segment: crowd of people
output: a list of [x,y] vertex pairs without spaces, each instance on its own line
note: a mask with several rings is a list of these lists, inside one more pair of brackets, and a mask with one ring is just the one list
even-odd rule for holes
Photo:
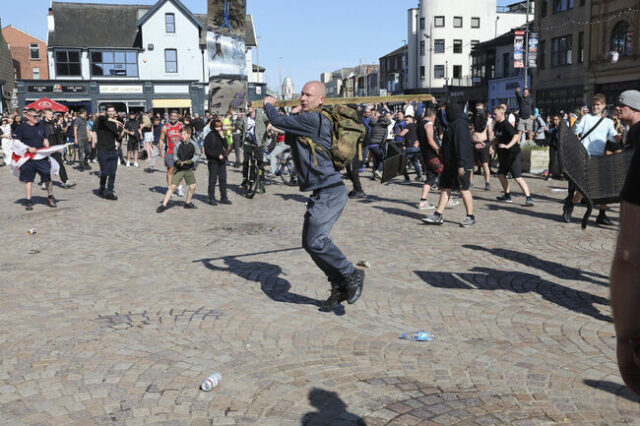
[[[259,191],[265,193],[264,178],[286,172],[278,168],[278,159],[288,155],[292,160],[292,177],[302,191],[310,191],[302,234],[302,245],[314,262],[325,274],[331,286],[331,295],[323,304],[323,309],[333,309],[343,302],[353,303],[362,295],[364,271],[355,267],[328,236],[349,199],[366,199],[359,176],[368,172],[371,180],[389,180],[399,175],[404,185],[412,183],[410,173],[423,184],[415,207],[421,210],[435,210],[422,219],[430,225],[444,224],[444,209],[460,203],[451,198],[452,191],[458,191],[467,213],[459,226],[467,228],[475,224],[472,191],[474,171],[483,176],[485,192],[491,190],[492,168],[497,164],[496,176],[503,190],[496,200],[512,204],[510,178],[521,188],[527,208],[535,206],[533,195],[522,174],[521,155],[523,145],[539,146],[549,151],[549,166],[542,176],[562,178],[558,151],[560,130],[573,131],[590,156],[614,155],[637,146],[640,136],[640,91],[626,91],[619,97],[615,111],[606,111],[606,97],[596,94],[589,107],[585,106],[572,115],[553,114],[544,119],[537,110],[528,89],[515,91],[517,109],[511,112],[504,103],[488,111],[483,103],[476,103],[473,111],[467,112],[452,104],[423,103],[352,105],[358,112],[359,127],[367,130],[362,136],[362,155],[355,155],[342,174],[334,161],[332,147],[336,140],[333,125],[322,110],[327,88],[320,82],[309,82],[303,88],[299,106],[288,110],[275,107],[276,99],[267,95],[263,108],[248,108],[244,111],[229,110],[224,116],[209,114],[180,115],[177,111],[162,115],[146,112],[123,114],[110,105],[98,114],[90,115],[83,108],[76,112],[56,115],[53,111],[26,109],[21,114],[2,118],[2,146],[5,162],[12,158],[13,171],[26,186],[26,210],[32,210],[32,185],[37,174],[48,193],[47,201],[50,207],[56,207],[51,174],[58,174],[63,188],[72,188],[61,155],[63,148],[72,145],[77,146],[77,157],[69,159],[82,173],[92,169],[91,163],[99,162],[99,193],[105,200],[117,200],[115,182],[118,165],[138,167],[146,161],[145,171],[154,172],[159,158],[163,159],[167,180],[167,190],[157,212],[164,212],[173,196],[184,197],[182,182],[188,187],[183,208],[194,209],[193,197],[197,187],[194,170],[201,162],[208,166],[208,200],[211,205],[229,204],[226,166],[242,167],[242,187],[246,187],[249,158],[256,158],[260,170]],[[637,204],[638,156],[635,149],[634,164],[622,195],[626,202]],[[385,166],[386,159],[406,157],[404,170],[390,172]],[[565,200],[563,217],[570,222],[573,207],[582,197],[579,193],[573,198]],[[620,239],[618,249],[621,262],[627,262],[632,250],[624,247],[626,239]],[[606,206],[601,206],[597,222],[604,225],[611,223],[606,214]],[[431,204],[428,198],[434,188],[441,190],[437,203]],[[352,180],[354,190],[347,192],[344,179]]]

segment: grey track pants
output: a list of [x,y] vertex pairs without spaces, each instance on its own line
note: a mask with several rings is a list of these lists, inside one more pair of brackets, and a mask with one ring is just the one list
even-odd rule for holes
[[348,199],[346,187],[342,184],[336,187],[320,189],[313,192],[307,202],[307,209],[304,221],[302,239],[302,246],[309,254],[318,267],[323,271],[331,283],[338,283],[354,272],[354,266],[345,256],[329,237],[330,232],[343,211]]

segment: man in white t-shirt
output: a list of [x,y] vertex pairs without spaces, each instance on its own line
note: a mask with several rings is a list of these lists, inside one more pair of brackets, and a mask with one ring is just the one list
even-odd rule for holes
[[[607,142],[616,142],[621,140],[621,136],[616,131],[613,121],[604,115],[604,109],[606,105],[606,97],[602,94],[596,94],[592,100],[591,111],[586,106],[581,109],[578,117],[572,129],[573,133],[578,137],[590,156],[604,156]],[[566,222],[570,222],[574,205],[582,200],[582,194],[577,192],[572,200],[567,200],[563,208],[563,218]],[[611,221],[606,215],[606,205],[601,205],[599,213],[596,219],[596,223],[600,225],[612,225]]]

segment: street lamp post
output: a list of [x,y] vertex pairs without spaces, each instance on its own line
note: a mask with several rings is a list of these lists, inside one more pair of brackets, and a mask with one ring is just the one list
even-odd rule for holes
[[525,65],[524,63],[525,75],[524,88],[528,90],[528,78],[529,56],[529,18],[530,4],[530,0],[527,0],[526,5],[526,16],[525,39]]

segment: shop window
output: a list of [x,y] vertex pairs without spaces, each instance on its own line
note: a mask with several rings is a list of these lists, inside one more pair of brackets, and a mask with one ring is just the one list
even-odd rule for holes
[[115,77],[137,77],[138,73],[137,52],[133,51],[107,50],[102,51],[91,51],[91,64],[92,76]]
[[81,76],[80,50],[55,50],[55,60],[56,76]]

